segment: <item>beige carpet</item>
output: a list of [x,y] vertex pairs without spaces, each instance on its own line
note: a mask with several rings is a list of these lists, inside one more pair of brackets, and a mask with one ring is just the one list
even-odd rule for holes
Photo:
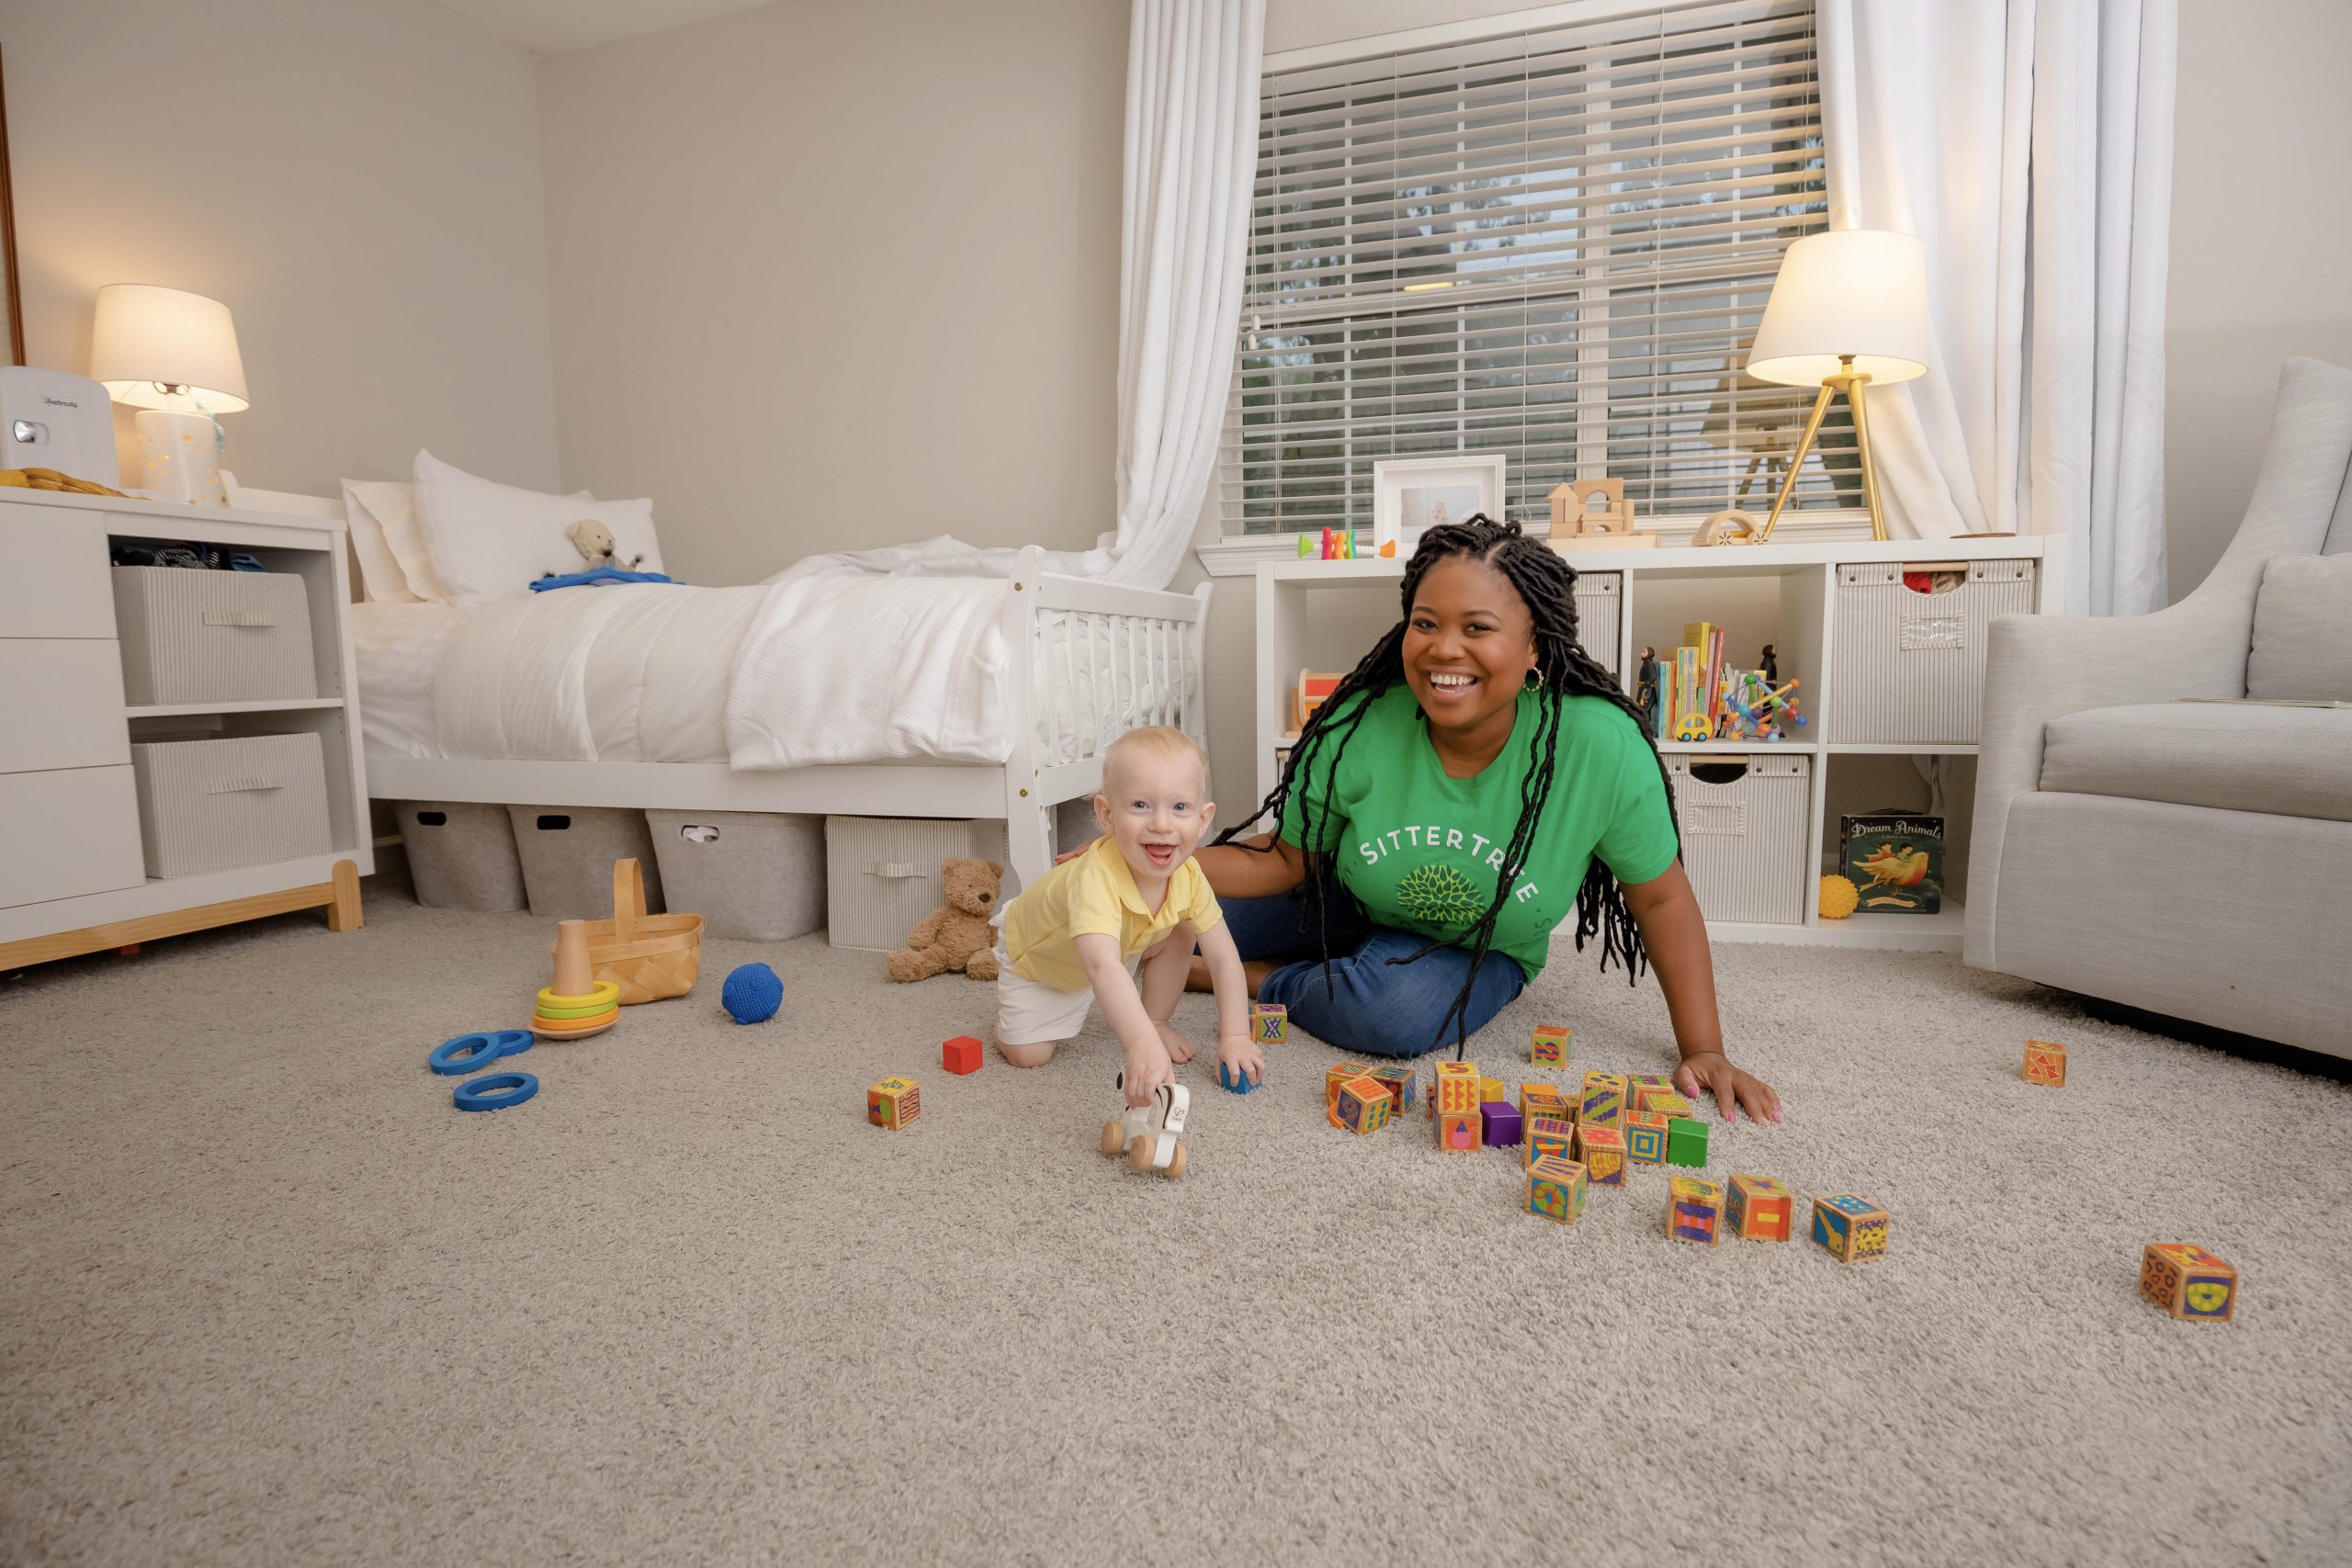
[[[1896,1216],[1891,1256],[1849,1270],[1805,1243],[1694,1247],[1661,1239],[1664,1176],[1642,1170],[1565,1231],[1516,1212],[1517,1159],[1439,1154],[1418,1121],[1360,1143],[1321,1121],[1322,1046],[1284,1051],[1265,1090],[1236,1100],[1196,1069],[1193,1174],[1171,1185],[1098,1158],[1115,1052],[1100,1034],[1044,1071],[944,1075],[936,1043],[988,1021],[990,992],[957,977],[893,987],[869,954],[712,942],[695,997],[632,1011],[614,1035],[519,1057],[544,1083],[536,1102],[499,1115],[458,1114],[424,1056],[446,1034],[514,1021],[547,975],[544,922],[434,913],[376,892],[364,932],[338,939],[301,917],[41,969],[1,987],[0,1560],[9,1563],[707,1562],[2344,1562],[2351,1517],[2351,1106],[2342,1087],[2081,1018],[2062,998],[1934,958],[1720,949],[1731,1037],[1789,1103],[1781,1126],[1718,1128],[1713,1165],[1878,1197]],[[1574,1023],[1580,1067],[1663,1068],[1663,1009],[1564,952],[1541,986],[1476,1043],[1484,1064],[1518,1078],[1532,1022]],[[2176,1325],[2133,1294],[2144,1241],[2197,1240],[2244,1269],[2238,1322]],[[772,959],[789,984],[779,1021],[738,1029],[717,1011],[718,978],[747,959]],[[863,1088],[891,1070],[920,1076],[924,1115],[901,1135],[863,1122]],[[2030,1032],[2074,1046],[2072,1087],[2030,1089],[2016,1074]]]

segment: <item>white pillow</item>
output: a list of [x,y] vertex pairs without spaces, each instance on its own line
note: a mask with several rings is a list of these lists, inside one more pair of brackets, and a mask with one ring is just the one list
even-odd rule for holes
[[2343,630],[2352,619],[2352,553],[2332,556],[2274,556],[2267,561],[2256,604],[2246,677],[2248,694],[2256,698],[2352,701],[2352,638]]
[[366,599],[378,603],[416,603],[428,596],[416,592],[390,536],[397,526],[406,535],[409,546],[423,565],[423,544],[415,536],[412,484],[396,481],[345,480],[342,481],[345,513],[360,567]]
[[569,573],[585,565],[565,531],[583,517],[602,523],[612,533],[619,563],[652,573],[662,570],[650,500],[603,501],[536,492],[480,479],[420,451],[414,462],[415,513],[440,599],[455,605],[477,604],[527,594],[530,582],[549,572]]

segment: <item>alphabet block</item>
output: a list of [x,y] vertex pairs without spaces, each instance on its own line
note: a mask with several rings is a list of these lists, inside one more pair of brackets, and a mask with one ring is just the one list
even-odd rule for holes
[[1367,1134],[1387,1125],[1391,1116],[1394,1101],[1385,1086],[1369,1076],[1360,1076],[1340,1084],[1335,1111],[1340,1123],[1357,1134]]
[[1504,1100],[1481,1103],[1482,1140],[1487,1146],[1516,1146],[1522,1136],[1522,1121],[1517,1108]]
[[1667,1119],[1667,1159],[1669,1164],[1690,1167],[1703,1167],[1707,1160],[1709,1135],[1708,1123],[1692,1118],[1677,1116]]
[[1482,1123],[1479,1112],[1475,1109],[1468,1111],[1438,1111],[1435,1116],[1438,1147],[1448,1152],[1472,1152],[1482,1146]]
[[1646,1102],[1662,1096],[1679,1096],[1670,1076],[1651,1074],[1627,1076],[1624,1104],[1629,1111],[1649,1111],[1658,1108]]
[[2065,1084],[2067,1050],[2064,1044],[2030,1039],[2025,1044],[2022,1076],[2026,1082],[2062,1088]]
[[1531,1033],[1531,1063],[1556,1066],[1565,1066],[1570,1058],[1572,1032],[1566,1026],[1548,1025],[1536,1027]]
[[1817,1198],[1814,1203],[1812,1238],[1841,1261],[1854,1263],[1878,1257],[1886,1251],[1891,1229],[1890,1214],[1867,1200],[1852,1194],[1838,1194]]
[[1623,1077],[1595,1069],[1585,1075],[1578,1119],[1579,1122],[1612,1126],[1619,1125],[1625,1108],[1626,1081]]
[[1725,1222],[1734,1234],[1745,1238],[1785,1242],[1791,1237],[1792,1196],[1786,1185],[1773,1179],[1735,1173],[1730,1177],[1725,1209]]
[[1586,1197],[1587,1173],[1581,1165],[1555,1156],[1545,1156],[1527,1168],[1526,1212],[1565,1225],[1574,1224],[1583,1211]]
[[1367,1076],[1375,1070],[1368,1064],[1353,1062],[1342,1062],[1332,1066],[1327,1071],[1326,1085],[1327,1106],[1335,1108],[1340,1086],[1351,1078]]
[[1623,1118],[1623,1132],[1625,1141],[1626,1157],[1630,1163],[1658,1164],[1666,1160],[1668,1124],[1665,1117],[1628,1111]]
[[1573,1108],[1555,1086],[1544,1083],[1521,1083],[1519,1106],[1523,1120],[1531,1122],[1539,1117],[1568,1122],[1575,1120]]
[[867,1096],[867,1116],[871,1123],[891,1130],[901,1130],[920,1115],[919,1088],[914,1080],[893,1075],[870,1087]]
[[1440,1062],[1436,1067],[1435,1105],[1437,1114],[1467,1113],[1475,1118],[1481,1101],[1479,1074],[1474,1062]]
[[1711,1246],[1716,1244],[1723,1206],[1722,1190],[1716,1184],[1701,1179],[1679,1176],[1670,1179],[1669,1203],[1666,1234],[1672,1239]]
[[1250,1008],[1251,1040],[1261,1045],[1287,1043],[1287,1011],[1285,1004],[1252,1004]]
[[1527,1122],[1524,1163],[1531,1166],[1538,1159],[1548,1156],[1566,1159],[1574,1158],[1574,1144],[1575,1125],[1564,1120],[1539,1116]]
[[978,1071],[983,1064],[983,1046],[976,1037],[959,1036],[943,1043],[943,1066],[947,1072],[961,1076]]
[[1368,1076],[1384,1086],[1388,1091],[1393,1102],[1392,1120],[1401,1116],[1415,1106],[1419,1100],[1417,1075],[1408,1067],[1389,1064],[1374,1068]]
[[2227,1321],[2233,1316],[2238,1280],[2237,1269],[2222,1258],[2190,1243],[2158,1243],[2145,1247],[2140,1292],[2180,1320]]
[[1623,1131],[1619,1128],[1595,1125],[1579,1125],[1577,1129],[1575,1157],[1586,1167],[1589,1179],[1593,1184],[1619,1186],[1623,1184],[1625,1161],[1625,1146]]

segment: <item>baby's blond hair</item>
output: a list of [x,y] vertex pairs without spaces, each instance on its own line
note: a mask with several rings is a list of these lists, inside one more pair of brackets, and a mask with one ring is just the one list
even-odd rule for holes
[[1207,793],[1209,766],[1206,751],[1193,737],[1175,728],[1157,724],[1130,730],[1114,739],[1103,754],[1102,768],[1103,788],[1107,794],[1116,769],[1130,752],[1144,751],[1169,757],[1188,754],[1199,764],[1202,793]]

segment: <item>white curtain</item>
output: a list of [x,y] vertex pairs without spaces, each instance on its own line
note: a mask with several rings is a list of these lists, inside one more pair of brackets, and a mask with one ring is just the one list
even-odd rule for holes
[[1818,52],[1831,224],[1903,230],[1926,242],[1937,358],[1929,376],[1872,398],[1871,441],[1894,522],[1923,536],[1996,530],[2063,535],[2069,541],[2068,612],[2135,615],[2162,606],[2166,598],[2162,471],[2163,337],[2177,39],[2176,0],[1991,0],[1921,5],[1818,0]]

